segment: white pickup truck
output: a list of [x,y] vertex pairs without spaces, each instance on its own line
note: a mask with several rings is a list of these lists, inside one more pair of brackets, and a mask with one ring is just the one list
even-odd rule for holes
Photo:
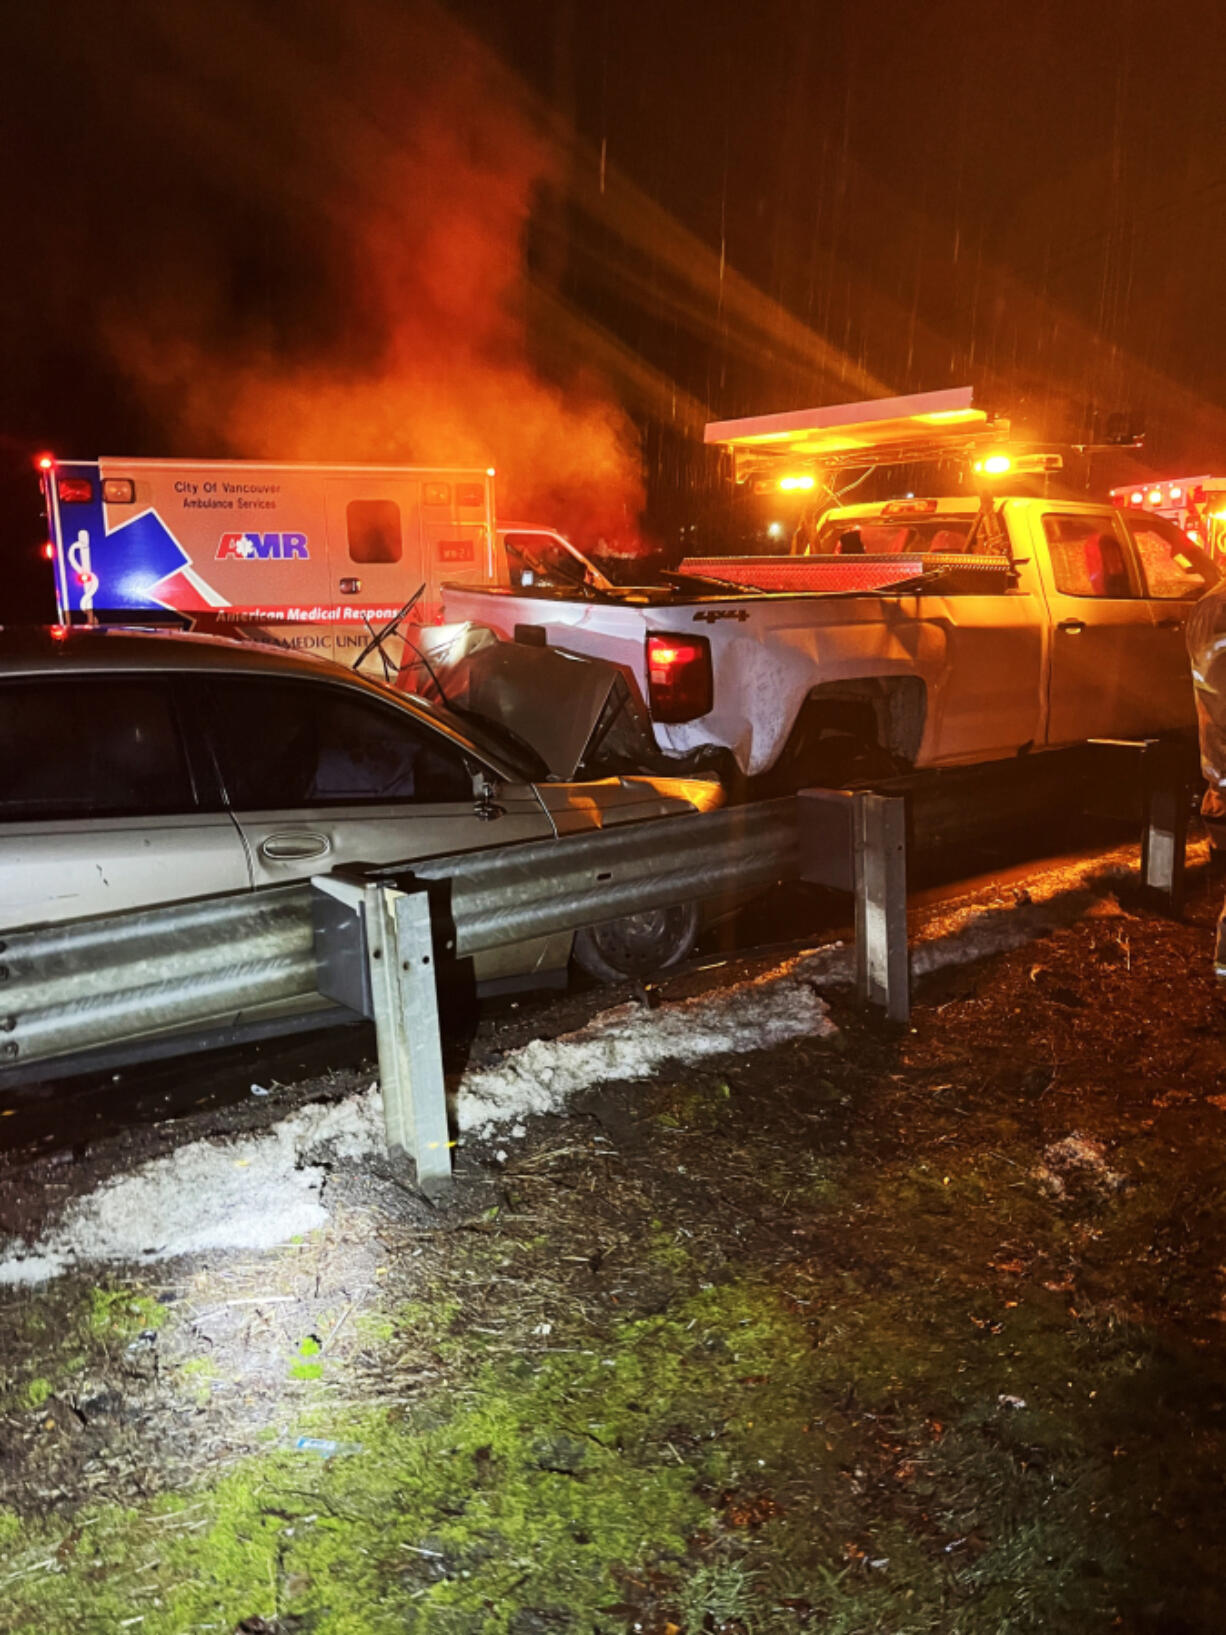
[[[671,585],[612,590],[445,589],[444,618],[486,624],[505,637],[534,639],[618,663],[647,711],[663,758],[690,768],[705,761],[759,789],[792,788],[910,769],[964,766],[1087,741],[1194,732],[1194,703],[1183,629],[1189,607],[1219,577],[1213,562],[1170,522],[1142,511],[1057,498],[961,496],[835,506],[811,530],[798,529],[789,556],[686,559]],[[907,400],[894,399],[891,437],[879,445],[892,464],[907,445]],[[954,415],[971,394],[934,393],[919,418],[926,427]],[[761,441],[786,441],[768,423],[789,420],[792,453],[796,415],[754,421]],[[778,482],[813,487],[816,480],[793,475]]]

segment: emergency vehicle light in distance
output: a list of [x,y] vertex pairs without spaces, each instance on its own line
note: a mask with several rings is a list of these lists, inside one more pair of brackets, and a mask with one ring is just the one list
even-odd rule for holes
[[974,461],[972,469],[977,475],[994,476],[1043,473],[1063,469],[1063,458],[1059,454],[1045,453],[1010,455],[1003,453],[995,453]]
[[882,515],[891,517],[896,516],[930,514],[936,511],[938,502],[934,497],[929,499],[896,501],[887,503],[883,508]]
[[38,469],[45,472],[51,470],[54,465],[54,458],[50,453],[45,453],[38,456],[36,462]]
[[799,475],[790,475],[778,478],[777,488],[782,492],[811,491],[816,487],[816,477],[812,475],[801,474]]

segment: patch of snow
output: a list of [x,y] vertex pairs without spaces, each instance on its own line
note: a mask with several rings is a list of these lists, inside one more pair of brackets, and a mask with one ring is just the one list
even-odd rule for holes
[[535,1040],[508,1055],[499,1065],[464,1076],[455,1102],[460,1131],[487,1130],[496,1123],[557,1110],[577,1092],[601,1082],[650,1078],[666,1060],[692,1061],[709,1056],[764,1048],[800,1037],[824,1037],[837,1031],[811,982],[783,972],[787,967],[712,994],[648,1010],[638,1004],[626,1004],[601,1013],[580,1029],[552,1040]]
[[60,1274],[82,1261],[143,1261],[217,1249],[267,1249],[322,1226],[328,1218],[321,1199],[327,1172],[309,1158],[326,1153],[352,1158],[374,1150],[382,1138],[381,1098],[375,1084],[338,1104],[305,1106],[263,1133],[234,1141],[199,1140],[103,1184],[91,1195],[72,1201],[58,1225],[27,1251],[18,1243],[4,1244],[0,1283],[30,1283]]
[[[210,1250],[270,1248],[325,1224],[323,1153],[356,1160],[383,1149],[382,1103],[377,1084],[339,1103],[303,1107],[266,1131],[243,1139],[198,1141],[99,1186],[93,1194],[70,1203],[60,1221],[35,1244],[0,1243],[0,1283],[40,1281],[91,1261],[139,1262]],[[509,1124],[509,1138],[522,1137],[525,1116],[558,1110],[577,1092],[604,1081],[649,1078],[665,1063],[766,1048],[800,1037],[828,1037],[837,1032],[817,989],[853,980],[853,952],[837,943],[795,956],[763,974],[703,996],[649,1010],[636,1004],[613,1007],[571,1034],[530,1042],[491,1067],[464,1075],[454,1107],[461,1132]],[[1118,906],[1090,887],[1104,875],[1104,859],[1044,871],[998,905],[959,905],[930,916],[913,935],[911,961],[915,975],[1012,949],[1086,913],[1119,913]],[[1060,1196],[1071,1179],[1107,1191],[1127,1182],[1106,1164],[1101,1145],[1075,1135],[1047,1150],[1040,1176]],[[1108,875],[1137,872],[1122,855],[1106,862]]]

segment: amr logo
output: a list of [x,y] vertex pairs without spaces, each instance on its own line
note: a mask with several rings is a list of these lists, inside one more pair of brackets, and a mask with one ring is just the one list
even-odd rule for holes
[[307,537],[304,533],[290,532],[232,532],[221,535],[216,554],[216,560],[284,560],[309,558]]

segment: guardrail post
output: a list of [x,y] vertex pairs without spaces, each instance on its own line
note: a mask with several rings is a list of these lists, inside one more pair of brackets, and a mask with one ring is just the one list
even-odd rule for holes
[[1141,875],[1143,888],[1175,917],[1181,915],[1183,903],[1189,789],[1180,746],[1155,741],[1146,743],[1141,751],[1140,762],[1144,793],[1144,825],[1141,848]]
[[906,798],[863,791],[808,789],[797,794],[801,879],[830,888],[855,894],[855,956],[856,992],[862,1002],[883,1008],[890,1020],[904,1022],[909,1018],[910,987],[906,911]]
[[419,1188],[428,1193],[440,1190],[451,1180],[450,1143],[445,1094],[429,897],[426,889],[404,891],[372,883],[365,888],[367,950],[387,1139],[391,1153],[406,1152],[415,1162]]
[[906,912],[906,811],[904,798],[861,791],[856,793],[853,836],[855,872],[855,945],[857,994],[864,1002],[884,1008],[890,1021],[907,1022],[910,1008],[910,978]]

